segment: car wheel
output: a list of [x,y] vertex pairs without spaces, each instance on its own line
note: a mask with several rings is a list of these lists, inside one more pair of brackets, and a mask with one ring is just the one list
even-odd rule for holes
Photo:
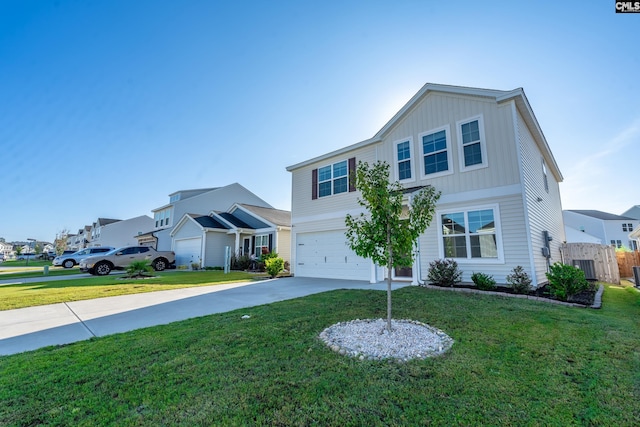
[[108,275],[112,269],[111,265],[107,262],[102,261],[95,265],[94,270],[95,274],[101,276]]
[[75,262],[73,260],[69,259],[70,260],[65,260],[63,263],[63,267],[66,268],[72,268],[75,264]]
[[162,271],[166,269],[168,263],[166,259],[162,258],[155,259],[152,265],[155,271]]

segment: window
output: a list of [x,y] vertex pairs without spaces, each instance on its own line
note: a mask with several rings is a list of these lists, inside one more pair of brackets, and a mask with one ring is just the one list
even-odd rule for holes
[[400,142],[396,142],[395,146],[396,148],[395,156],[397,164],[397,179],[400,181],[412,180],[412,166],[411,162],[412,154],[412,139],[408,139]]
[[318,186],[318,193],[319,197],[323,197],[348,191],[347,165],[347,161],[343,161],[318,169],[318,177],[319,181]]
[[622,243],[621,240],[611,240],[611,245],[617,247],[615,248],[620,248],[622,247]]
[[632,223],[623,223],[622,226],[622,231],[625,232],[631,232],[633,231],[633,227]]
[[262,254],[266,254],[269,253],[269,249],[268,242],[269,240],[268,235],[260,235],[255,237],[255,256],[259,258]]
[[457,121],[458,131],[458,135],[460,147],[460,160],[461,170],[470,169],[475,169],[487,166],[485,146],[483,120],[481,116],[458,122]]
[[542,167],[543,179],[544,187],[547,193],[549,193],[549,188],[548,181],[547,170],[546,165],[544,159],[542,159]]
[[155,226],[156,228],[165,226],[169,226],[170,220],[170,209],[164,209],[164,210],[156,212],[154,215],[155,222]]
[[452,168],[450,164],[450,159],[448,137],[449,130],[448,126],[443,128],[428,132],[420,135],[422,141],[423,171],[425,176],[429,175],[433,176],[452,172]]
[[492,207],[475,210],[442,213],[439,218],[441,227],[443,254],[444,258],[501,260],[502,256],[499,252],[499,239],[496,226],[497,208]]

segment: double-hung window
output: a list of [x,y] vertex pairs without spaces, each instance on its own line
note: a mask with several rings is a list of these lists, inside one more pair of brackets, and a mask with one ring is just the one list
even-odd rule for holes
[[423,171],[425,176],[431,177],[454,172],[451,165],[451,156],[449,152],[449,126],[437,129],[421,134],[423,162]]
[[464,210],[441,213],[439,217],[442,237],[442,257],[447,258],[470,260],[502,261],[500,238],[497,223],[497,207],[487,207],[471,210]]
[[318,196],[323,197],[335,194],[343,193],[348,191],[348,165],[346,160],[323,167],[318,169]]
[[256,257],[260,257],[261,255],[269,253],[269,249],[268,242],[269,242],[268,235],[259,235],[255,237],[255,255]]
[[482,116],[478,116],[473,118],[457,122],[460,153],[460,166],[462,171],[466,170],[475,169],[487,166],[486,152],[484,134],[484,129]]
[[396,174],[396,179],[399,181],[407,181],[414,180],[413,171],[413,142],[412,137],[394,142],[395,154],[394,152],[397,167]]

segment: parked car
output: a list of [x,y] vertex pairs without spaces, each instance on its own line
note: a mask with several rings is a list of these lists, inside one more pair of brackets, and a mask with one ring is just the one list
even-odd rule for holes
[[82,260],[79,264],[81,271],[96,275],[108,275],[112,270],[117,269],[121,270],[126,268],[134,261],[147,260],[156,271],[161,271],[170,268],[175,268],[175,253],[172,251],[159,251],[147,246],[130,246],[116,249],[103,254],[89,257]]
[[63,254],[54,258],[52,264],[54,266],[61,266],[65,268],[71,268],[80,263],[80,261],[88,257],[105,253],[114,250],[115,248],[108,246],[101,246],[99,247],[91,247],[80,250],[76,252],[72,252],[68,254],[63,253]]

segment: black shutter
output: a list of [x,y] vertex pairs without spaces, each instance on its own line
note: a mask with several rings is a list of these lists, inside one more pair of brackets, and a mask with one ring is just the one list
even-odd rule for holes
[[273,248],[273,234],[269,234],[269,239],[268,244],[269,252],[272,252]]
[[354,157],[348,159],[348,166],[349,188],[349,192],[353,192],[356,191],[356,158]]
[[313,169],[312,172],[312,200],[314,200],[318,198],[318,169]]
[[261,255],[259,254],[255,254],[255,236],[252,236],[251,243],[251,254],[253,254],[257,256],[258,257]]

